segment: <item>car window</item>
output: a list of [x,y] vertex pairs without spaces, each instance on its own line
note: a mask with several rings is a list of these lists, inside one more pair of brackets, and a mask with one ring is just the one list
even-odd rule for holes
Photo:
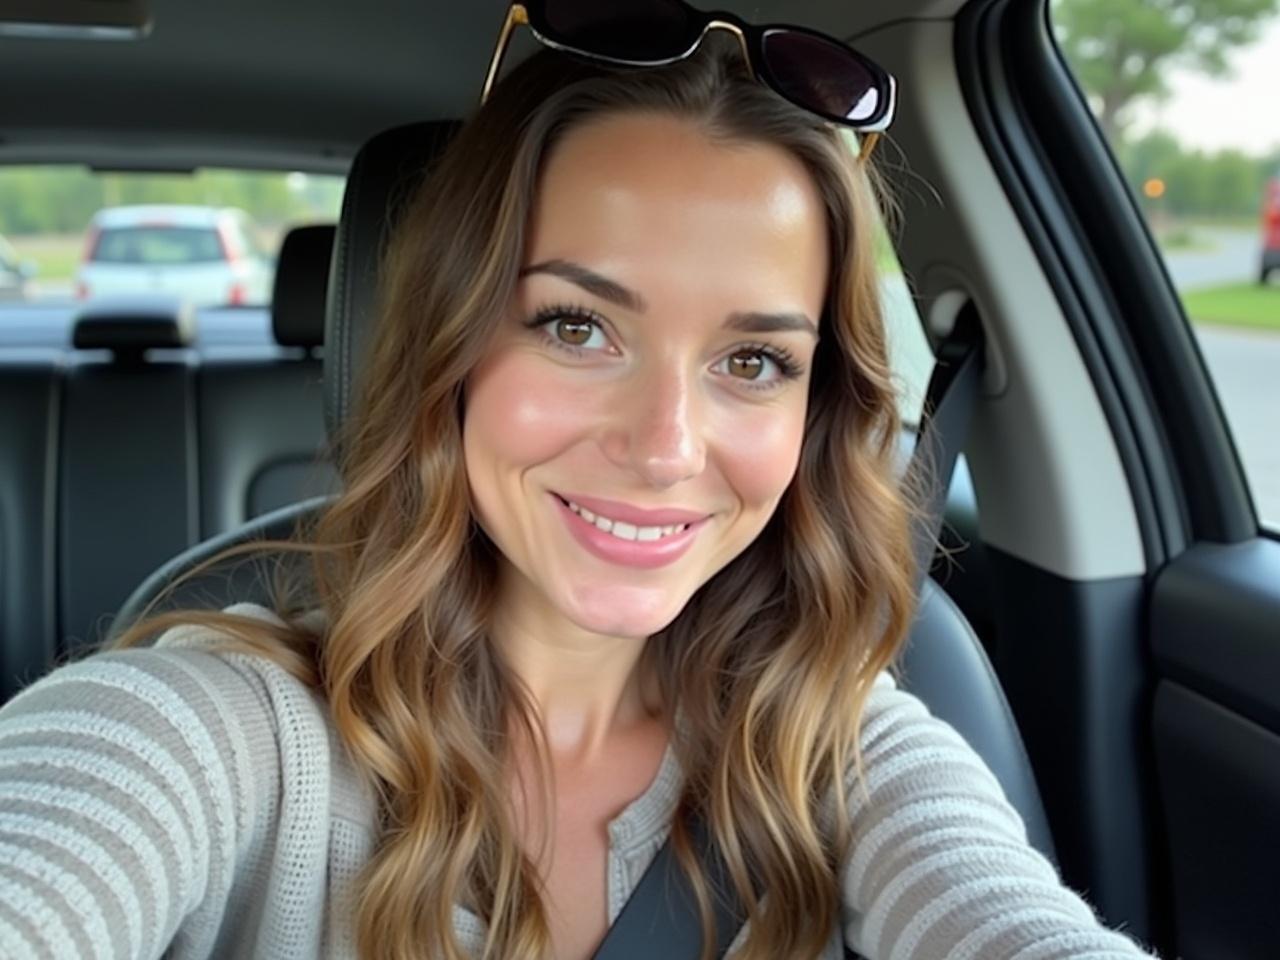
[[934,367],[935,358],[927,339],[914,299],[896,255],[886,239],[881,257],[882,274],[881,291],[890,362],[899,391],[899,412],[904,422],[911,427],[919,426],[929,381]]
[[1280,113],[1248,106],[1271,103],[1280,82],[1280,22],[1271,3],[1237,3],[1234,15],[1195,14],[1196,3],[1151,5],[1106,0],[1054,0],[1050,10],[1058,42],[1144,215],[1193,329],[1230,426],[1262,525],[1280,532],[1280,453],[1276,425],[1280,410],[1280,225]]
[[[95,295],[94,285],[108,282],[82,273],[85,265],[137,266],[149,269],[109,280],[112,293],[133,283],[140,292],[154,288],[155,274],[151,268],[216,263],[225,256],[218,234],[210,227],[192,227],[160,222],[156,205],[193,205],[228,211],[223,223],[233,246],[268,272],[245,288],[251,302],[269,306],[271,269],[285,232],[295,224],[337,221],[345,178],[333,175],[224,170],[205,170],[187,175],[96,173],[79,166],[0,167],[0,234],[13,244],[15,261],[32,263],[36,271],[22,305],[42,308],[39,318],[0,324],[0,347],[7,344],[5,328],[17,342],[30,343],[33,323],[68,326],[77,304]],[[891,364],[900,386],[900,413],[907,424],[917,425],[934,359],[888,229],[881,223],[877,227],[877,250]],[[137,222],[91,230],[93,218],[138,206]],[[0,314],[15,315],[21,306],[11,300],[0,303]],[[192,290],[199,306],[199,301],[202,290]],[[851,152],[859,149],[850,137]]]
[[[899,413],[905,425],[914,428],[919,425],[929,382],[934,366],[934,356],[906,276],[897,255],[895,242],[896,226],[879,218],[873,226],[877,266],[879,271],[882,315],[884,320],[889,360],[898,390]],[[840,133],[854,158],[862,151],[857,135],[843,128]],[[892,204],[897,199],[891,196],[887,200]]]
[[88,259],[96,263],[164,265],[222,262],[227,258],[218,234],[213,228],[165,226],[137,226],[105,229],[100,232]]
[[[186,291],[165,287],[166,292],[189,293],[197,306],[269,306],[274,262],[285,233],[296,225],[337,221],[345,177],[324,173],[219,169],[201,169],[191,173],[98,172],[85,167],[64,165],[0,166],[0,234],[13,246],[16,260],[35,268],[22,303],[47,308],[69,306],[95,295],[95,282],[104,293],[151,290],[158,283],[156,270],[226,261],[229,251],[239,273],[219,288],[199,287]],[[121,268],[110,281],[81,275],[85,268],[109,265]],[[190,273],[174,282],[201,283]],[[1,309],[14,310],[20,305],[7,300]],[[129,276],[127,266],[148,268]]]

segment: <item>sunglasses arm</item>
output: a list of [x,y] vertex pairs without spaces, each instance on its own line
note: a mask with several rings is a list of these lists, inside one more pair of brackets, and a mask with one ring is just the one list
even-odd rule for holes
[[512,3],[508,10],[506,19],[500,32],[482,90],[480,99],[481,105],[485,102],[497,77],[498,72],[513,33],[517,26],[528,24],[528,16],[526,8],[521,3]]
[[871,132],[861,136],[859,155],[859,160],[864,163],[869,160],[881,136],[879,132]]

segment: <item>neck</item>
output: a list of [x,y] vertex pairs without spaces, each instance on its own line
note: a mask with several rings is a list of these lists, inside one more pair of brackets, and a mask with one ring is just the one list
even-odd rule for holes
[[589,645],[560,637],[550,640],[516,630],[496,632],[493,638],[505,661],[529,692],[543,726],[552,755],[559,760],[587,763],[605,753],[611,740],[653,720],[656,712],[651,692],[640,679],[639,663],[645,641],[598,638]]
[[641,676],[641,660],[647,638],[603,636],[585,631],[557,617],[533,615],[528,606],[505,602],[497,607],[505,613],[491,624],[490,636],[499,654],[531,695],[554,759],[576,765],[590,763],[607,753],[610,742],[654,721],[660,714],[656,687],[651,678]]

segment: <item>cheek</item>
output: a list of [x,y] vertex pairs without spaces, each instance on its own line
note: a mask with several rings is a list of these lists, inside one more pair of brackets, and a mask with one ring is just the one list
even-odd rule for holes
[[745,509],[771,511],[787,488],[797,468],[803,436],[805,411],[803,404],[794,404],[761,416],[760,411],[739,411],[726,414],[720,418],[716,432],[718,459],[729,483],[734,488]]
[[587,423],[588,404],[561,380],[545,374],[546,364],[519,350],[507,350],[493,357],[474,370],[467,384],[463,431],[467,468],[473,484],[482,483],[489,477],[499,478],[506,469],[530,467],[551,458],[571,444],[581,435]]

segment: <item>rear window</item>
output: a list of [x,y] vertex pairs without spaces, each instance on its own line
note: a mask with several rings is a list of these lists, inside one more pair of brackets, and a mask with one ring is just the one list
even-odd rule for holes
[[277,260],[283,238],[295,227],[336,222],[346,178],[328,173],[219,169],[175,173],[100,171],[68,164],[0,165],[0,351],[69,349],[77,316],[87,304],[120,297],[181,297],[195,310],[196,349],[207,355],[277,350],[271,326],[271,305]]
[[[30,276],[19,300],[0,298],[0,342],[4,339],[8,315],[22,306],[38,307],[52,317],[55,308],[73,308],[84,299],[77,287],[78,268],[88,265],[131,265],[149,268],[225,262],[227,255],[211,214],[216,211],[231,254],[245,273],[245,297],[237,306],[269,307],[275,261],[283,237],[295,226],[337,222],[345,177],[323,173],[206,168],[184,173],[101,171],[68,164],[52,164],[0,166],[0,246],[11,243],[17,261],[26,265]],[[110,291],[119,293],[132,275],[140,292],[150,289],[152,269],[117,272]],[[193,272],[192,296],[198,305],[210,295]],[[90,228],[96,222],[104,225],[98,234]]]
[[158,266],[213,263],[225,260],[222,243],[216,231],[211,228],[165,226],[139,226],[103,229],[98,236],[90,260],[94,263]]

